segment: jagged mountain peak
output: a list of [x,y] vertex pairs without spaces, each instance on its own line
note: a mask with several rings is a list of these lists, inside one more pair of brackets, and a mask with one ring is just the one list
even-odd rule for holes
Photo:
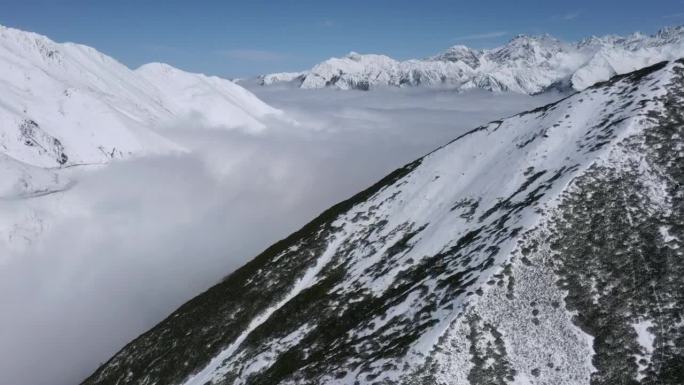
[[516,36],[505,45],[499,48],[493,49],[486,54],[491,60],[504,65],[509,65],[517,61],[524,61],[530,64],[542,62],[550,59],[564,50],[564,44],[560,41],[547,34],[535,36],[521,35]]
[[548,44],[561,44],[562,42],[548,33],[541,34],[532,35],[528,34],[518,34],[511,38],[507,44],[508,45],[512,45],[523,44],[533,42]]
[[684,202],[681,194],[684,127],[684,61],[658,64],[596,85],[553,104],[481,126],[396,171],[368,189],[330,209],[170,315],[166,320],[136,339],[95,372],[84,384],[375,384],[418,384],[422,385],[551,383],[555,384],[678,383],[684,370],[681,283]]
[[599,36],[593,35],[586,38],[582,39],[575,44],[580,48],[584,47],[607,46],[614,45],[618,41],[625,38],[617,35],[609,35]]
[[464,45],[455,45],[434,56],[428,58],[428,60],[435,61],[458,62],[463,62],[473,69],[477,68],[480,64],[480,58],[483,52],[476,50],[474,50]]
[[684,25],[680,25],[678,26],[672,26],[666,27],[658,31],[654,36],[656,40],[660,40],[664,43],[669,43],[673,42],[678,41],[684,36]]
[[348,58],[355,61],[359,61],[362,60],[364,55],[361,54],[354,51],[350,51],[346,56]]
[[461,44],[457,44],[448,48],[445,52],[448,51],[458,52],[469,51],[471,50],[471,48],[465,45]]

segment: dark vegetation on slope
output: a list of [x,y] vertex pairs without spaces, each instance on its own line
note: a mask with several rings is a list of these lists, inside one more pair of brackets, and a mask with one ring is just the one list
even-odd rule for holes
[[[595,167],[577,182],[578,189],[565,194],[561,217],[555,224],[557,233],[552,245],[557,254],[561,287],[569,292],[566,301],[569,310],[578,312],[573,321],[594,338],[594,365],[598,371],[592,375],[592,385],[635,384],[676,385],[684,382],[684,262],[681,249],[675,246],[674,239],[684,240],[684,154],[680,147],[684,133],[684,110],[681,103],[684,98],[684,74],[681,67],[677,67],[675,80],[664,100],[666,109],[663,114],[653,113],[648,117],[656,122],[655,127],[620,144],[645,155],[640,161],[649,165],[652,180],[663,185],[650,187],[643,184],[644,168],[639,162],[633,161],[626,170],[607,167]],[[633,324],[652,319],[654,324],[649,332],[655,335],[654,350],[649,360],[645,351],[638,343]],[[663,197],[654,196],[654,188],[663,188]],[[640,382],[636,380],[640,364],[643,368],[640,373],[644,378]],[[662,204],[670,207],[669,211],[662,210]]]
[[[221,282],[186,303],[152,329],[131,342],[87,379],[82,384],[127,384],[138,383],[140,378],[147,377],[158,383],[169,384],[180,382],[190,374],[199,370],[214,356],[234,340],[253,318],[287,291],[306,268],[313,264],[323,245],[325,234],[331,228],[331,223],[339,214],[347,211],[354,205],[367,199],[384,187],[392,184],[420,165],[420,158],[391,173],[374,185],[325,211],[312,221],[293,234],[271,246],[244,266],[228,276]],[[298,250],[288,250],[293,246],[297,246]]]

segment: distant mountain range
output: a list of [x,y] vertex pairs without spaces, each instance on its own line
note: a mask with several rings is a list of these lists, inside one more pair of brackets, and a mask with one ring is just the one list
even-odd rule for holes
[[508,91],[529,94],[540,93],[552,88],[582,90],[599,81],[605,81],[615,75],[629,72],[665,60],[671,60],[684,56],[684,27],[666,28],[651,36],[636,33],[625,37],[612,35],[600,37],[593,36],[575,43],[565,43],[548,35],[536,36],[519,35],[503,46],[492,49],[477,50],[461,45],[454,46],[434,56],[419,60],[398,61],[383,55],[351,53],[343,58],[330,58],[307,71],[292,73],[277,73],[260,76],[257,81],[262,85],[288,82],[305,89],[329,87],[341,89],[367,90],[380,87],[437,86],[464,90],[476,88],[494,91]]
[[684,257],[684,198],[682,187],[684,183],[684,61],[661,63],[593,86],[556,103],[478,127],[429,154],[397,170],[368,189],[335,206],[183,306],[145,334],[135,339],[96,371],[84,384],[139,384],[228,385],[252,384],[381,385],[538,384],[575,385],[657,384],[680,385],[684,382]]

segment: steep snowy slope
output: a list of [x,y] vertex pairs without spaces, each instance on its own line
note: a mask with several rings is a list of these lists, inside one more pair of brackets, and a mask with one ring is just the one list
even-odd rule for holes
[[592,37],[576,43],[564,43],[547,35],[539,36],[517,36],[504,46],[489,50],[474,50],[461,45],[454,46],[439,54],[423,60],[398,61],[382,55],[363,55],[352,53],[343,58],[332,58],[317,65],[309,71],[293,74],[269,74],[261,77],[261,85],[267,85],[279,82],[300,82],[301,88],[318,88],[330,86],[342,89],[367,89],[383,86],[445,86],[461,89],[480,88],[495,91],[510,91],[531,94],[542,92],[550,87],[572,88],[581,90],[599,81],[604,81],[617,74],[627,73],[664,60],[671,60],[684,56],[684,27],[663,29],[653,36],[637,34],[626,37],[612,36]]
[[83,383],[88,384],[434,384],[681,384],[684,379],[683,262],[684,176],[684,61],[659,64],[595,86],[556,103],[477,128],[389,175],[374,186],[333,207],[295,233],[272,246],[217,285],[182,306],[161,323],[125,347]]
[[162,63],[151,63],[143,66],[136,70],[137,74],[158,87],[162,92],[160,97],[164,106],[173,112],[174,118],[189,118],[200,121],[196,125],[227,128],[242,127],[252,130],[263,130],[265,126],[262,120],[269,115],[279,115],[279,111],[265,104],[250,92],[238,85],[228,80],[217,77],[210,77],[200,74],[188,73]]
[[92,48],[72,43],[59,44],[39,35],[0,26],[0,83],[2,87],[2,98],[0,102],[0,152],[20,162],[43,167],[56,167],[88,163],[103,163],[112,159],[135,155],[181,150],[178,146],[152,130],[168,123],[191,119],[222,127],[256,129],[263,129],[262,119],[279,112],[263,103],[246,90],[226,80],[188,73],[162,65],[149,65],[134,71]]

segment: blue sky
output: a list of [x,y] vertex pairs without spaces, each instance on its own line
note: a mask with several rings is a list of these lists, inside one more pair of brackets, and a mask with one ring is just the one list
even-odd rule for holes
[[502,44],[518,33],[534,34],[548,33],[565,40],[574,40],[593,34],[644,32],[652,33],[664,26],[684,24],[684,0],[565,1],[499,0],[495,1],[393,0],[340,1],[282,0],[219,1],[85,0],[0,0],[0,24],[45,34],[56,41],[73,41],[93,46],[132,67],[151,61],[162,61],[187,70],[229,77],[305,69],[328,57],[343,55],[352,50],[363,53],[384,53],[399,59],[428,56],[456,43],[477,47],[491,47]]

